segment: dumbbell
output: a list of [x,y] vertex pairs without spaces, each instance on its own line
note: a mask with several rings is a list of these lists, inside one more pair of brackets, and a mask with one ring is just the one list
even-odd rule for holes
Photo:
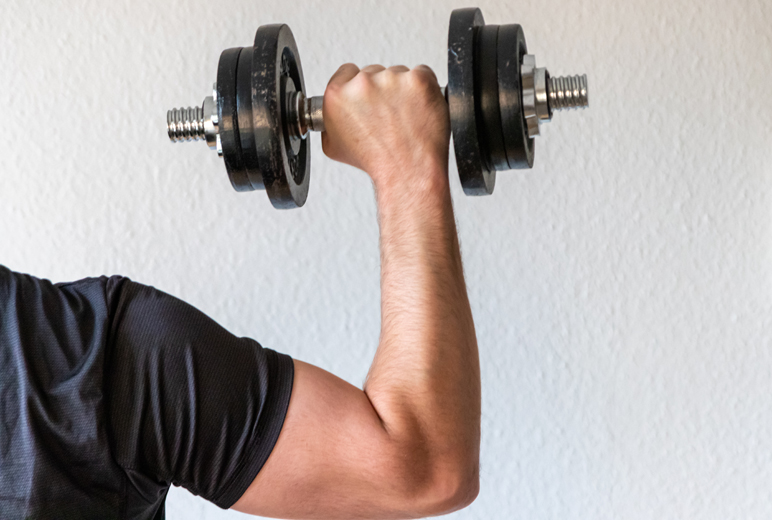
[[[302,67],[293,34],[287,25],[266,25],[258,28],[253,47],[227,49],[220,57],[214,90],[201,107],[170,110],[167,114],[167,131],[172,142],[203,140],[223,158],[231,184],[238,191],[265,190],[275,208],[302,207],[307,199],[310,177],[310,149],[308,136],[310,131],[324,132],[323,97],[306,97]],[[486,25],[480,8],[455,9],[451,15],[448,42],[448,86],[443,90],[448,103],[457,165],[462,186],[466,195],[490,195],[494,189],[497,171],[532,168],[534,161],[534,138],[540,134],[540,123],[551,120],[556,110],[588,107],[587,76],[551,77],[545,68],[537,68],[534,56],[528,54],[524,34],[520,25]]]

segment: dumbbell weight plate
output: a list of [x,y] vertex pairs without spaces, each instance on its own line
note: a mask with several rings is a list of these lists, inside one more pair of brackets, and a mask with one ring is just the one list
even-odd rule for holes
[[523,56],[528,53],[523,30],[519,24],[499,25],[498,46],[498,81],[500,116],[509,168],[514,169],[523,169],[532,168],[534,161],[534,139],[528,137],[522,104],[521,67]]
[[258,160],[265,188],[274,207],[282,209],[304,206],[308,193],[310,176],[310,149],[308,140],[290,136],[285,96],[288,90],[306,91],[298,50],[292,33],[288,25],[266,25],[258,29],[255,39],[252,67],[252,86],[253,126]]
[[485,25],[477,30],[478,34],[475,50],[475,92],[478,133],[482,138],[480,145],[485,160],[489,169],[500,171],[509,169],[502,130],[501,112],[499,102],[498,62],[497,63],[499,26],[495,25]]
[[237,70],[237,93],[236,98],[238,110],[238,119],[239,141],[246,175],[249,181],[249,185],[252,190],[264,189],[264,176],[261,167],[253,120],[253,110],[252,87],[254,48],[244,48],[240,55]]
[[487,195],[492,193],[495,185],[496,170],[489,166],[480,143],[479,127],[475,102],[475,71],[477,30],[484,25],[484,19],[481,11],[476,8],[455,9],[451,16],[448,43],[448,82],[447,94],[456,159],[462,187],[467,195]]
[[250,182],[242,156],[241,142],[239,130],[237,95],[237,68],[243,48],[234,48],[223,51],[218,65],[217,84],[219,128],[225,165],[229,178],[234,189],[241,192],[255,189]]

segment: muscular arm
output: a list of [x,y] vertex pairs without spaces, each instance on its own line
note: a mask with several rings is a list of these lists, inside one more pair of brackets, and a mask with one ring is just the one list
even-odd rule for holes
[[376,192],[381,235],[382,328],[379,346],[363,391],[316,367],[296,361],[294,388],[283,430],[272,454],[258,476],[234,508],[243,512],[287,518],[405,518],[441,514],[468,505],[477,494],[480,423],[480,373],[474,327],[465,287],[448,182],[449,123],[446,106],[432,71],[422,66],[415,69],[370,67],[361,71],[350,65],[342,67],[331,81],[325,97],[325,152],[333,158],[360,168],[372,177]]

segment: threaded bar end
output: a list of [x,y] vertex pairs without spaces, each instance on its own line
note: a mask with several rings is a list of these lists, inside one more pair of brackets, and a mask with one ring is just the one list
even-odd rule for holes
[[584,108],[589,106],[587,84],[587,75],[576,75],[572,76],[551,77],[549,83],[549,102],[551,110],[557,110],[577,108]]
[[204,125],[204,116],[202,108],[194,108],[190,107],[170,110],[167,113],[167,128],[169,137],[172,142],[207,140]]

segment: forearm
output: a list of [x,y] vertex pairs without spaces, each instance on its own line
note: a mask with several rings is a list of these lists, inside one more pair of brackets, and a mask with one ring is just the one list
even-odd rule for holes
[[382,325],[380,343],[365,387],[365,391],[389,434],[415,447],[432,462],[429,471],[457,474],[459,470],[476,473],[465,478],[475,480],[479,454],[480,416],[480,385],[479,362],[474,327],[466,290],[450,194],[446,164],[430,164],[424,170],[384,178],[417,179],[421,181],[376,186],[381,234],[382,288]]

